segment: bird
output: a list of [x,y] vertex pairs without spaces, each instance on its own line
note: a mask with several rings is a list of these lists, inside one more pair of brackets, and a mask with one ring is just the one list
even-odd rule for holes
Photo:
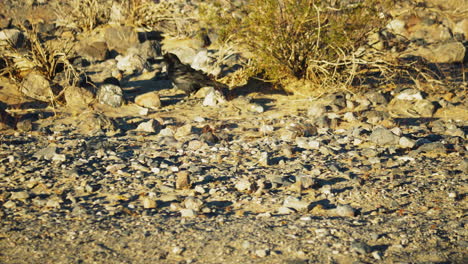
[[168,52],[163,55],[164,61],[166,65],[166,69],[168,77],[178,89],[184,91],[186,95],[191,95],[195,93],[199,90],[204,87],[209,86],[213,87],[224,95],[229,88],[228,86],[213,79],[202,71],[193,69],[190,65],[182,63],[178,57],[174,54]]

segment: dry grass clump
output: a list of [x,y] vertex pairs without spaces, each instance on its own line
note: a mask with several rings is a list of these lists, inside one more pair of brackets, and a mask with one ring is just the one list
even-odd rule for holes
[[[47,79],[50,83],[52,88],[53,96],[51,99],[52,106],[59,102],[64,90],[62,86],[76,85],[80,79],[80,72],[72,65],[71,61],[74,55],[73,51],[73,44],[70,40],[58,39],[45,41],[37,31],[34,25],[31,30],[22,26],[22,30],[27,37],[27,44],[20,50],[16,49],[13,45],[8,45],[0,47],[0,53],[3,57],[5,66],[0,72],[0,76],[5,76],[17,83],[21,83],[23,79],[30,72],[34,71],[39,73]],[[58,78],[59,74],[62,75]]]
[[11,45],[4,47],[2,52],[9,68],[15,68],[10,72],[28,72],[32,70],[38,71],[49,80],[53,80],[58,72],[64,70],[74,70],[74,69],[70,62],[72,55],[73,43],[68,40],[58,39],[54,41],[44,41],[37,32],[36,28],[28,29],[23,26],[23,30],[28,38],[28,42],[24,50],[20,51],[16,49]]
[[71,0],[69,1],[60,1],[54,2],[55,6],[54,9],[57,10],[55,13],[57,17],[56,24],[71,28],[79,29],[85,31],[91,31],[100,25],[108,22],[110,13],[110,7],[109,1],[105,0]]
[[350,4],[342,6],[329,6],[329,1],[319,0],[312,1],[306,0],[253,0],[241,6],[234,6],[230,3],[215,0],[201,6],[200,17],[205,18],[204,22],[206,26],[217,29],[221,40],[231,39],[250,54],[257,68],[265,78],[279,84],[289,83],[291,79],[307,80],[318,86],[337,84],[349,84],[356,80],[356,76],[363,69],[374,65],[381,70],[385,70],[385,64],[381,61],[371,62],[359,57],[357,49],[366,39],[366,34],[372,30],[381,27],[385,20],[379,17],[378,3],[386,1],[360,1],[355,4]]
[[136,26],[147,28],[152,30],[156,29],[177,36],[189,36],[196,31],[197,20],[194,14],[194,6],[188,5],[185,0],[165,1],[142,1],[130,0],[128,1],[123,1],[123,4],[129,6],[125,9],[129,11],[125,15],[127,18],[127,22]]

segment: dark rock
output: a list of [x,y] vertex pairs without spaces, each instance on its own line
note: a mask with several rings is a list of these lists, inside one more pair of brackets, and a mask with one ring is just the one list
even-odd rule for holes
[[86,42],[81,44],[77,51],[78,54],[91,62],[99,61],[103,61],[104,60],[108,57],[109,51],[106,42],[100,41],[94,41],[96,42],[86,43]]
[[14,119],[11,115],[1,108],[0,109],[0,130],[9,129],[10,129],[14,128],[15,124],[14,123]]

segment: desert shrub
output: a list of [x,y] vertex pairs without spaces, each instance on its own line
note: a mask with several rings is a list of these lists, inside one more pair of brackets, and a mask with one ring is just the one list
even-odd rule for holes
[[207,27],[215,28],[218,32],[221,40],[229,39],[234,41],[251,54],[256,66],[263,73],[265,77],[278,83],[293,79],[309,80],[317,84],[343,82],[350,82],[353,78],[349,76],[356,73],[359,62],[353,58],[353,54],[366,38],[365,36],[371,29],[380,27],[383,20],[378,17],[377,3],[382,1],[362,1],[342,6],[333,7],[329,5],[330,1],[318,0],[252,0],[243,5],[237,6],[220,1],[210,1],[201,7],[200,15]]
[[154,30],[158,30],[170,35],[179,36],[189,36],[196,31],[196,19],[193,14],[195,7],[189,4],[184,0],[162,1],[146,1],[142,0],[138,1],[134,0],[123,0],[123,4],[128,6],[126,15],[124,14],[127,18],[127,22],[133,25]]
[[100,25],[108,22],[110,13],[111,3],[106,0],[72,0],[70,1],[59,1],[55,3],[56,14],[57,18],[56,22],[57,24],[72,28],[76,28],[85,31],[90,31],[94,29]]
[[27,74],[32,71],[36,71],[42,75],[52,84],[56,99],[60,96],[62,92],[61,85],[74,85],[78,83],[81,77],[79,71],[71,62],[74,56],[73,49],[73,42],[67,38],[67,40],[59,38],[46,41],[43,38],[37,31],[36,26],[33,25],[31,29],[24,27],[20,28],[27,37],[27,43],[20,49],[16,49],[12,44],[0,46],[0,54],[3,58],[4,67],[0,71],[0,76],[5,76],[19,83],[20,83]]

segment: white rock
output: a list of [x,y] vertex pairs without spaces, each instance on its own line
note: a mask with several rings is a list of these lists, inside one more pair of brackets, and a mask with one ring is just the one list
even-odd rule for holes
[[132,74],[135,72],[142,72],[144,68],[145,62],[140,56],[132,54],[128,54],[130,55],[124,56],[119,55],[116,57],[117,63],[117,68],[127,74]]
[[182,217],[195,217],[196,215],[195,211],[191,209],[181,209],[180,212]]
[[401,100],[411,100],[409,101],[416,100],[422,100],[423,98],[421,92],[415,89],[406,89],[397,95],[395,98]]
[[159,134],[161,136],[169,137],[173,137],[175,133],[173,129],[168,127],[167,127],[163,129],[162,128]]
[[321,192],[326,195],[330,195],[332,192],[332,190],[331,185],[327,184],[325,185],[323,185],[320,189]]
[[192,68],[196,69],[197,70],[201,70],[214,76],[218,76],[221,72],[221,67],[215,65],[215,61],[214,59],[209,57],[208,50],[204,49],[201,49],[193,58],[193,60],[191,64]]
[[259,164],[263,166],[269,166],[270,162],[269,161],[269,156],[268,152],[262,152],[260,155],[259,160]]
[[176,246],[172,249],[172,253],[176,255],[178,255],[182,254],[182,253],[184,250],[184,248],[177,246]]
[[402,135],[402,131],[401,128],[397,127],[395,127],[389,130],[394,134],[398,136],[401,136]]
[[154,198],[148,197],[144,197],[142,201],[143,206],[145,209],[149,209],[156,208],[157,206],[157,202]]
[[198,123],[202,123],[206,121],[206,119],[200,116],[196,116],[194,119],[194,121]]
[[256,218],[266,217],[270,217],[273,215],[269,212],[264,212],[266,213],[261,213],[256,216]]
[[159,127],[159,123],[153,119],[149,120],[150,121],[140,123],[136,129],[134,130],[136,131],[152,133],[154,133],[156,132],[158,127]]
[[194,188],[195,192],[202,194],[206,193],[206,191],[202,186],[198,185],[197,184]]
[[187,209],[191,209],[194,211],[200,211],[203,205],[203,201],[199,199],[192,196],[188,196],[184,201],[184,204],[186,208]]
[[16,203],[10,200],[6,202],[3,204],[3,207],[9,209],[16,208]]
[[268,256],[269,251],[264,249],[258,249],[260,250],[256,250],[255,253],[258,257],[262,258]]
[[382,260],[382,253],[378,251],[374,251],[371,253],[374,258],[374,259],[378,260]]
[[19,192],[12,192],[10,198],[10,199],[15,200],[24,200],[29,198],[29,194],[27,192],[21,191]]
[[401,137],[399,140],[399,145],[403,148],[412,148],[414,147],[416,143],[415,141],[410,139],[406,137]]
[[62,162],[66,161],[66,155],[64,154],[54,154],[52,158],[52,161],[57,161]]
[[336,209],[335,210],[336,215],[344,217],[352,217],[356,216],[356,210],[349,205],[338,205]]
[[269,134],[274,131],[274,127],[270,125],[262,125],[259,129],[260,132],[264,134]]
[[287,215],[295,213],[296,212],[292,209],[288,207],[283,206],[279,208],[278,209],[277,213],[283,215]]
[[264,111],[264,110],[263,106],[259,105],[260,104],[251,103],[249,106],[250,109],[249,110],[256,113],[263,113]]
[[356,119],[356,118],[353,113],[354,112],[346,112],[343,117],[344,120],[350,122],[355,121]]
[[226,100],[219,90],[217,90],[212,87],[209,88],[207,92],[203,102],[203,106],[216,106],[220,104],[224,104],[226,101]]
[[239,191],[242,192],[246,191],[253,190],[253,183],[252,183],[247,179],[244,178],[240,180],[235,184],[235,188]]
[[285,207],[287,207],[292,208],[298,211],[307,210],[309,206],[310,203],[305,201],[302,201],[298,198],[291,196],[287,196],[283,203],[284,208]]
[[406,23],[405,21],[398,19],[394,19],[388,23],[386,27],[393,32],[400,35],[405,35],[406,31],[405,27]]

